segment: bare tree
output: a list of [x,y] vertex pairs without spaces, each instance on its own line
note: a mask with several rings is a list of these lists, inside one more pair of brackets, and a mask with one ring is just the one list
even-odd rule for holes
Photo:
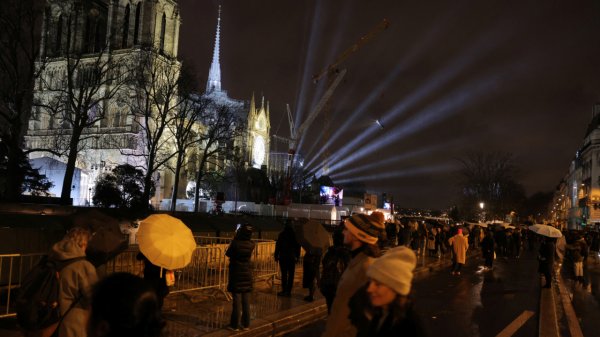
[[517,182],[517,179],[519,171],[513,155],[505,152],[470,152],[463,158],[459,160],[462,165],[460,172],[461,178],[460,186],[462,194],[463,204],[463,210],[473,215],[479,202],[484,202],[485,212],[494,217],[502,217],[515,208],[524,198],[524,190],[521,184]]
[[176,153],[174,173],[175,172],[173,191],[171,198],[171,212],[175,212],[182,169],[187,159],[187,154],[191,147],[199,145],[200,138],[199,134],[203,128],[201,121],[206,120],[208,100],[192,93],[192,89],[195,87],[192,74],[187,68],[182,68],[179,90],[180,95],[183,99],[179,105],[179,109],[177,109],[173,120],[168,126],[174,139]]
[[37,0],[3,0],[0,12],[0,141],[5,152],[0,161],[3,167],[3,176],[9,178],[3,179],[0,189],[0,196],[10,199],[14,199],[20,195],[25,177],[22,168],[23,158],[27,153],[23,153],[23,141],[31,111],[32,94],[34,84],[44,66],[44,62],[35,63],[39,58],[39,34],[43,13],[43,8]]
[[79,153],[90,145],[88,141],[99,136],[90,129],[106,117],[110,102],[121,91],[127,77],[126,59],[122,57],[115,57],[106,44],[99,45],[96,54],[86,54],[87,50],[77,43],[75,36],[80,24],[77,11],[71,11],[66,18],[65,44],[53,55],[59,58],[49,60],[46,71],[41,78],[41,89],[45,94],[36,98],[35,105],[50,118],[49,129],[53,129],[54,146],[67,157],[64,179],[60,197],[62,203],[69,203],[74,172]]
[[[144,150],[139,155],[143,157],[145,175],[143,199],[149,201],[154,183],[154,178],[159,171],[164,168],[173,169],[167,165],[171,160],[179,154],[178,150],[172,151],[177,145],[177,140],[175,136],[177,132],[184,147],[188,146],[189,139],[186,133],[192,131],[177,130],[177,124],[182,125],[181,115],[186,113],[188,101],[188,95],[180,95],[179,89],[185,79],[181,76],[180,64],[177,60],[161,54],[154,50],[141,50],[134,62],[132,81],[129,90],[133,97],[129,102],[134,121],[140,128],[141,142]],[[182,123],[191,128],[191,124]]]
[[208,109],[209,113],[202,122],[204,127],[199,135],[199,150],[195,158],[197,163],[196,170],[196,182],[194,200],[194,212],[198,212],[199,205],[200,187],[207,169],[207,163],[212,163],[217,170],[225,171],[225,163],[227,159],[231,160],[239,157],[240,150],[233,147],[234,141],[241,131],[241,126],[237,117],[227,106],[217,106],[216,109]]

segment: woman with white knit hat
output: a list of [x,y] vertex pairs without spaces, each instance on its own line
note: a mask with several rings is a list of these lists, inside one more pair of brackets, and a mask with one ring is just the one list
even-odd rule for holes
[[413,277],[413,271],[416,265],[416,256],[411,249],[401,246],[389,250],[381,257],[375,260],[367,269],[367,276],[369,280],[366,286],[358,291],[350,301],[351,313],[350,318],[353,324],[357,324],[353,318],[365,316],[372,318],[368,324],[358,322],[358,336],[426,336],[424,327],[413,308],[413,303],[409,296]]

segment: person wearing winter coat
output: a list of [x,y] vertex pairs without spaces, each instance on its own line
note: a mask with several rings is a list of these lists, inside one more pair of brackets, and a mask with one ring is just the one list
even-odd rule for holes
[[92,286],[96,283],[98,279],[95,267],[89,261],[85,260],[85,253],[88,243],[91,238],[91,234],[88,230],[78,227],[74,227],[67,233],[63,239],[53,245],[49,254],[48,259],[56,261],[64,261],[74,259],[80,259],[65,266],[59,273],[60,277],[59,283],[60,287],[59,300],[60,311],[63,318],[58,328],[58,337],[87,337],[87,326],[90,309]]
[[493,268],[493,264],[495,251],[495,243],[491,229],[485,231],[485,236],[481,242],[481,247],[482,255],[485,261],[484,264],[484,269],[488,269],[488,270]]
[[451,245],[454,253],[453,258],[452,271],[452,275],[460,275],[460,271],[462,266],[466,263],[466,252],[469,246],[467,238],[462,234],[462,228],[457,228],[457,234],[452,237],[448,240],[450,245]]
[[545,278],[545,283],[544,288],[551,288],[553,269],[555,249],[554,239],[546,237],[544,237],[540,246],[539,250],[538,259],[539,265],[538,269],[539,273],[543,274]]
[[322,275],[320,285],[320,290],[326,300],[328,315],[331,311],[331,307],[336,294],[337,287],[342,274],[347,267],[351,259],[350,250],[346,247],[343,244],[344,237],[341,231],[337,230],[333,234],[333,246],[329,247],[322,261]]
[[569,248],[574,267],[575,280],[584,283],[583,270],[584,255],[583,251],[587,249],[587,245],[585,242],[584,238],[580,238],[575,242],[571,245],[566,246]]
[[320,268],[322,256],[322,250],[320,249],[315,251],[306,251],[303,260],[303,271],[302,284],[303,288],[308,289],[308,294],[304,298],[304,300],[310,302],[314,300],[314,294],[316,289],[316,285],[320,283]]
[[[350,311],[349,304],[349,300],[355,292],[367,282],[366,271],[368,267],[380,253],[377,244],[378,237],[384,230],[384,218],[382,213],[378,212],[374,212],[370,215],[360,214],[355,214],[345,220],[343,233],[344,239],[343,244],[350,248],[352,258],[348,266],[343,273],[339,281],[335,297],[332,304],[331,313],[327,320],[323,337],[351,337],[356,336],[357,330],[355,326],[350,323],[349,316]],[[360,320],[365,321],[367,317],[364,317]]]
[[234,238],[227,249],[225,254],[229,259],[229,275],[227,289],[232,295],[232,310],[229,329],[236,331],[241,329],[245,330],[249,329],[250,321],[250,316],[249,295],[253,288],[253,276],[251,263],[251,259],[255,244],[251,239],[253,231],[253,227],[249,224],[244,224],[237,230]]
[[296,263],[300,257],[300,245],[297,240],[294,230],[291,224],[287,223],[282,231],[279,235],[276,243],[274,255],[275,261],[279,263],[281,274],[281,278],[282,290],[276,295],[290,297],[294,282],[295,266]]
[[143,253],[139,252],[136,257],[136,259],[142,261],[144,265],[143,273],[143,277],[144,281],[150,285],[155,292],[157,296],[159,307],[162,308],[164,302],[164,298],[168,295],[170,291],[167,285],[166,280],[166,275],[168,270],[153,264]]
[[[368,283],[354,294],[350,301],[350,319],[353,324],[357,324],[357,336],[382,337],[403,336],[420,337],[426,335],[425,328],[414,308],[414,303],[410,296],[413,275],[413,271],[416,265],[416,256],[412,250],[406,247],[397,247],[390,250],[371,264],[367,269]],[[361,324],[361,319],[363,315],[371,319],[366,324]]]

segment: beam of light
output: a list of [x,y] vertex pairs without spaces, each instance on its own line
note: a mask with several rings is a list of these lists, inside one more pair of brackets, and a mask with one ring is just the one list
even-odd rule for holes
[[[329,44],[329,49],[325,58],[325,60],[333,60],[336,55],[334,54],[339,50],[339,46],[342,40],[341,36],[347,21],[344,19],[338,19],[336,27],[332,30],[335,32],[333,38],[328,39],[334,43]],[[327,88],[326,86],[327,82],[326,80],[321,80],[318,85],[312,98],[309,107],[314,107]],[[308,72],[313,70],[312,65],[313,61],[309,67],[305,66],[302,87],[302,92],[306,92],[306,85],[313,86],[312,75]],[[305,111],[304,106],[300,107],[301,109],[299,114],[297,109],[295,115],[295,124],[297,129],[301,124],[304,119]],[[341,18],[347,18],[352,7],[352,5],[345,5],[336,17]],[[302,136],[298,135],[299,138],[297,142],[296,149],[300,148],[304,140]],[[311,41],[313,33],[318,29],[313,23],[313,27],[311,31]],[[315,22],[319,22],[319,18],[315,16]],[[326,65],[319,65],[320,69]],[[305,100],[298,104],[304,104]],[[306,111],[308,114],[312,111]],[[308,83],[306,80],[308,77]]]
[[451,171],[457,169],[456,164],[450,163],[442,163],[436,165],[399,170],[378,173],[366,175],[356,176],[350,178],[342,179],[338,181],[336,179],[336,184],[344,184],[354,182],[361,182],[394,178],[399,178],[432,174]]
[[349,167],[344,170],[339,170],[329,176],[335,180],[344,178],[345,176],[358,174],[357,173],[384,167],[384,166],[407,160],[413,158],[421,157],[426,155],[430,155],[438,151],[454,146],[459,143],[462,143],[462,139],[455,139],[450,141],[436,144],[409,152],[385,157],[381,160],[377,161],[372,161],[366,164],[359,166],[354,166]]
[[307,86],[313,86],[311,75],[308,70],[312,69],[315,62],[315,56],[316,44],[317,46],[321,35],[318,28],[321,21],[321,8],[322,2],[318,1],[315,5],[313,15],[312,25],[310,30],[308,43],[303,65],[301,69],[303,73],[301,81],[300,89],[296,97],[296,105],[294,108],[294,118],[296,127],[298,127],[303,119],[303,112],[305,108]]
[[[339,127],[335,128],[329,140],[323,145],[319,144],[322,137],[322,133],[320,133],[318,139],[312,143],[312,146],[305,153],[314,160],[321,157],[324,150],[332,144],[335,140],[339,138],[348,127],[356,123],[357,118],[364,118],[364,115],[368,108],[380,98],[381,94],[385,92],[394,80],[396,80],[401,72],[428,48],[435,42],[435,38],[451,23],[449,19],[457,16],[446,16],[444,19],[439,21],[437,25],[433,25],[423,38],[418,40],[417,44],[411,47],[394,68],[378,85],[362,102]],[[314,148],[320,145],[320,151],[315,155],[311,157],[311,153],[316,149]],[[300,142],[298,148],[301,148],[302,142]],[[347,92],[355,92],[352,90],[347,90]]]
[[[460,75],[463,70],[487,54],[493,52],[495,45],[489,41],[500,41],[508,37],[507,33],[497,28],[492,34],[482,34],[475,44],[472,45],[466,54],[462,54],[458,56],[442,71],[437,73],[437,76],[430,80],[423,86],[420,87],[406,99],[402,100],[389,110],[382,117],[382,121],[388,125],[405,113],[410,107],[414,106],[419,102]],[[340,158],[353,151],[360,144],[368,139],[372,139],[375,134],[382,132],[375,128],[368,128],[344,146],[341,150],[336,152],[331,158],[331,162],[335,162]],[[318,156],[317,155],[305,165],[311,166]],[[329,170],[333,170],[332,166]]]
[[498,68],[493,75],[479,81],[473,82],[458,88],[452,92],[445,98],[437,101],[429,105],[420,112],[417,113],[411,118],[395,129],[393,133],[387,133],[375,141],[371,142],[365,146],[356,149],[350,154],[339,160],[333,165],[329,166],[332,172],[352,162],[359,160],[363,157],[383,148],[394,142],[398,141],[435,124],[442,122],[463,109],[464,107],[475,103],[485,95],[485,93],[495,86],[503,76],[501,71]]

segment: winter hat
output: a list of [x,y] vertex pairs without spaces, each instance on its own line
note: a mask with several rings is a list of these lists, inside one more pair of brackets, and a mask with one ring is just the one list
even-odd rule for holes
[[409,295],[413,277],[413,271],[416,266],[416,257],[414,252],[410,249],[404,246],[400,246],[389,250],[382,256],[376,259],[367,269],[367,276],[387,286],[392,289],[397,293],[401,295]]
[[345,228],[349,231],[361,241],[368,244],[373,244],[377,243],[378,237],[384,230],[384,215],[380,212],[374,212],[370,215],[360,214],[356,214],[345,220]]

